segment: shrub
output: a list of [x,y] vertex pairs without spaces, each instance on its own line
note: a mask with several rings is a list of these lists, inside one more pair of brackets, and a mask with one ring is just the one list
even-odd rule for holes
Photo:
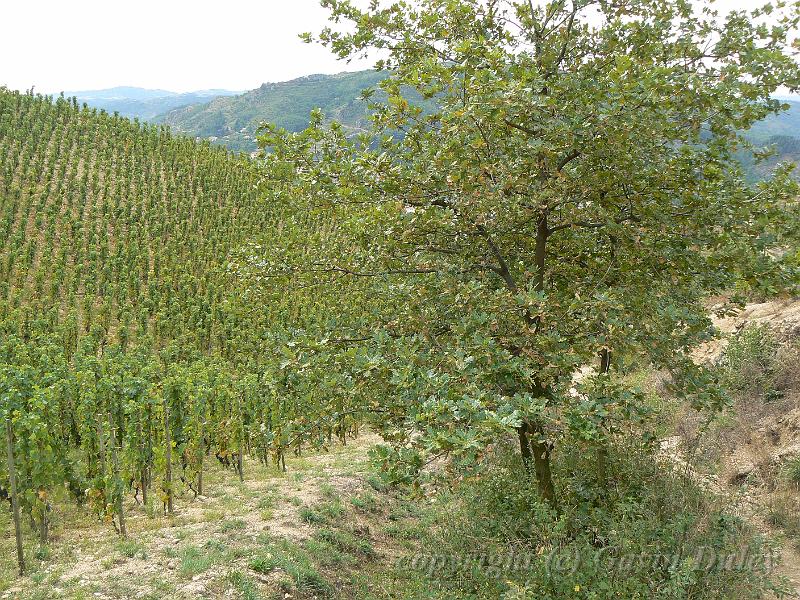
[[[434,549],[432,555],[418,556],[403,566],[412,578],[427,577],[429,589],[442,590],[438,597],[599,598],[712,598],[753,597],[771,585],[766,548],[743,521],[720,510],[713,496],[658,462],[652,451],[639,442],[626,440],[619,446],[611,446],[608,457],[609,485],[599,484],[592,455],[585,448],[575,447],[557,457],[556,466],[569,487],[558,492],[563,500],[557,512],[542,502],[530,480],[520,475],[516,457],[502,452],[478,477],[441,497],[435,509],[439,529],[424,533],[419,548]],[[740,557],[764,557],[764,562],[754,561],[751,568],[725,570],[724,562],[708,565],[712,557],[732,558],[734,567]]]
[[785,468],[786,477],[790,484],[800,489],[800,453],[789,460]]
[[776,388],[776,358],[779,349],[779,345],[772,331],[764,325],[749,325],[732,337],[721,359],[720,365],[723,381],[730,390],[744,395],[756,395],[767,400],[775,399],[781,394]]

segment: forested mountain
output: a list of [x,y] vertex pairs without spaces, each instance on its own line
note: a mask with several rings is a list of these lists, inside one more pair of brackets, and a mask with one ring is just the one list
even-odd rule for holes
[[71,91],[63,93],[66,98],[77,97],[79,104],[86,103],[91,107],[105,110],[110,113],[118,112],[121,116],[143,120],[150,120],[159,115],[175,108],[192,104],[209,102],[215,98],[235,95],[241,92],[218,89],[201,90],[184,93],[177,93],[164,90],[122,86],[100,90]]
[[763,144],[768,143],[772,138],[785,136],[790,137],[800,138],[800,101],[787,99],[781,99],[790,108],[776,115],[771,116],[762,121],[755,123],[748,132],[748,136],[752,141]]
[[291,131],[300,131],[308,125],[310,111],[320,107],[327,118],[339,121],[355,130],[363,125],[367,114],[367,103],[358,99],[363,90],[374,86],[386,77],[386,73],[373,71],[362,71],[332,75],[313,75],[282,83],[266,83],[256,89],[238,96],[219,98],[203,104],[198,104],[175,109],[154,119],[158,123],[168,124],[175,131],[198,137],[210,139],[231,149],[250,152],[256,150],[255,131],[262,122],[274,122]]
[[[153,118],[153,122],[169,124],[173,130],[221,144],[233,150],[251,152],[257,149],[255,131],[262,122],[273,122],[291,131],[299,131],[307,126],[310,111],[314,108],[321,108],[328,119],[337,120],[355,130],[363,126],[367,112],[367,104],[359,99],[362,90],[373,87],[388,75],[373,70],[333,75],[314,75],[287,82],[264,84],[259,88],[237,96],[221,97],[195,104],[181,106]],[[787,100],[788,110],[755,124],[745,135],[759,146],[775,146],[776,154],[759,165],[742,153],[741,157],[750,178],[759,178],[772,170],[779,161],[800,161],[800,102]]]
[[774,150],[774,154],[762,161],[757,163],[752,155],[741,153],[740,158],[749,177],[754,180],[762,178],[772,172],[776,165],[782,162],[800,162],[800,102],[785,99],[789,109],[757,123],[745,134],[750,141],[761,147],[770,147]]

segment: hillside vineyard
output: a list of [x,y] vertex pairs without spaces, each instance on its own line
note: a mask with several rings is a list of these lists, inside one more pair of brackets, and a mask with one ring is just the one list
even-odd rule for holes
[[[23,517],[27,512],[44,542],[63,502],[86,503],[124,535],[123,497],[171,511],[175,491],[202,494],[204,460],[217,460],[242,477],[242,455],[282,464],[283,453],[310,440],[319,445],[354,428],[353,414],[320,424],[311,417],[322,411],[312,392],[301,390],[304,380],[283,375],[279,364],[299,359],[288,350],[276,357],[259,338],[251,320],[235,309],[237,296],[229,291],[229,256],[255,235],[281,227],[281,211],[260,198],[254,164],[223,149],[170,134],[168,130],[79,107],[75,101],[0,90],[0,389],[8,459],[0,462],[0,480],[14,483]],[[274,321],[303,305],[300,296],[280,293],[259,314]]]
[[73,324],[84,333],[96,326],[124,337],[150,335],[157,341],[172,339],[176,334],[190,332],[201,348],[225,347],[224,323],[219,310],[221,287],[219,264],[233,246],[270,223],[270,213],[254,209],[257,202],[254,178],[244,163],[224,151],[170,135],[166,130],[80,109],[70,101],[3,93],[1,97],[0,161],[2,208],[0,239],[2,246],[0,297],[7,301],[0,309],[4,316],[19,308],[40,318],[57,309],[50,319]]

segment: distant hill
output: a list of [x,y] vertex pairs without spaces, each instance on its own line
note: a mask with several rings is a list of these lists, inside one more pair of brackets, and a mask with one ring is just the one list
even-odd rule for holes
[[[753,180],[762,178],[770,173],[779,162],[791,162],[800,163],[800,102],[792,100],[782,100],[789,106],[788,110],[772,116],[756,124],[749,130],[745,132],[745,136],[752,142],[761,147],[772,146],[776,153],[769,158],[757,164],[751,155],[741,155],[740,157],[749,178]],[[800,178],[800,167],[795,175]]]
[[792,100],[783,100],[784,103],[789,106],[789,109],[778,114],[770,117],[754,125],[747,133],[748,138],[757,143],[765,144],[775,137],[793,137],[800,138],[800,102]]
[[337,120],[355,129],[365,124],[367,113],[367,104],[358,98],[364,89],[373,87],[388,75],[384,72],[362,71],[332,75],[313,75],[282,83],[265,83],[261,87],[238,96],[217,98],[209,102],[174,109],[155,118],[155,122],[168,124],[175,131],[210,140],[236,150],[249,152],[256,149],[255,131],[262,122],[275,122],[291,131],[300,131],[308,125],[309,114],[313,108],[321,108],[328,118]]
[[[320,107],[328,118],[337,120],[354,129],[365,126],[367,116],[367,104],[358,99],[362,90],[375,86],[386,76],[386,72],[363,71],[334,75],[313,75],[282,83],[263,84],[260,88],[235,96],[221,97],[173,109],[152,119],[155,122],[169,124],[173,130],[224,145],[233,150],[251,152],[257,149],[256,130],[263,122],[274,122],[291,131],[298,131],[307,126],[310,112],[313,108]],[[744,135],[759,146],[775,145],[777,152],[775,156],[759,164],[743,154],[741,158],[750,179],[757,179],[769,173],[778,162],[789,161],[800,162],[800,101],[784,100],[790,109],[758,123]]]
[[185,93],[178,93],[165,90],[122,86],[100,90],[69,91],[64,93],[65,97],[77,97],[80,104],[85,103],[91,107],[105,110],[111,114],[118,112],[121,116],[143,120],[151,120],[155,117],[175,108],[193,104],[209,102],[215,98],[235,95],[242,92],[217,89],[203,90]]

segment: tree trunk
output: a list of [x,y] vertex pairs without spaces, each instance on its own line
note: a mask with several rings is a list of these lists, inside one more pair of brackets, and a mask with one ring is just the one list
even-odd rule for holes
[[603,348],[600,353],[600,360],[601,358],[600,367],[600,374],[606,374],[609,372],[610,368],[611,354],[608,348]]
[[537,480],[538,489],[541,496],[553,509],[557,509],[557,500],[551,471],[550,458],[551,449],[549,444],[543,438],[543,428],[538,424],[529,424],[528,428],[531,435],[530,444],[530,450],[533,455],[534,466]]
[[145,489],[143,491],[143,504],[147,507],[146,492],[146,488],[152,484],[152,474],[153,452],[152,444],[153,432],[153,425],[152,404],[148,401],[146,408],[146,414],[147,418],[146,423],[146,440],[145,463],[145,470],[143,476],[146,481]]
[[242,399],[240,395],[238,402],[239,433],[239,435],[237,466],[240,482],[244,482],[243,473],[243,455],[245,448],[245,433],[244,416],[242,410]]
[[[605,440],[601,440],[597,449],[597,465],[598,477],[603,486],[608,482],[608,449]],[[611,354],[608,348],[602,348],[600,355],[600,374],[607,374],[610,369]]]
[[97,427],[98,447],[99,458],[100,474],[103,479],[106,474],[106,454],[105,435],[103,429],[103,423],[102,412],[98,411]]
[[39,530],[40,544],[44,546],[48,543],[49,533],[48,503],[45,501],[40,523],[39,524]]
[[7,460],[7,464],[9,475],[10,491],[16,542],[17,558],[20,576],[24,574],[25,568],[20,517],[16,478],[16,473],[13,446],[13,434],[11,426],[11,418],[9,414],[6,424]]
[[552,508],[557,509],[557,502],[550,464],[550,446],[541,439],[542,430],[541,426],[531,424],[526,422],[517,429],[524,468],[527,475],[536,475],[537,487],[540,495]]
[[532,461],[533,457],[532,456],[529,440],[527,434],[527,424],[524,424],[517,428],[522,459],[526,473],[530,475],[533,462]]

